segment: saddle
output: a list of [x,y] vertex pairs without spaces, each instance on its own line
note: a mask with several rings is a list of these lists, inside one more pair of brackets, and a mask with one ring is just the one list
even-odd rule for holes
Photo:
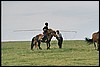
[[50,33],[49,29],[45,32],[42,33],[44,34],[42,38],[42,42],[46,42],[47,41],[47,37]]
[[47,35],[48,37],[51,33],[52,35],[52,32],[55,32],[51,29],[49,29],[45,32],[44,31],[43,34],[45,33],[45,36],[44,34],[43,36],[42,40],[44,43],[47,39]]

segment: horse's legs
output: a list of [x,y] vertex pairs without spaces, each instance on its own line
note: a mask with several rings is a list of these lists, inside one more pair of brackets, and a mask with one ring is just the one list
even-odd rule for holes
[[48,43],[49,45],[49,50],[50,48],[50,42]]
[[31,45],[31,51],[33,49],[34,45],[33,41],[34,43],[34,38],[32,38]]
[[97,47],[98,47],[97,51],[99,51],[99,40],[97,43]]
[[50,49],[50,41],[47,40],[46,44],[47,42],[47,49]]
[[46,43],[47,45],[47,49],[49,49],[48,45],[50,44]]
[[37,42],[34,43],[35,47],[35,48],[39,48],[37,46]]
[[94,46],[96,50],[96,45],[94,41]]
[[98,48],[97,51],[99,51],[99,44],[97,44]]
[[47,43],[47,49],[50,49],[50,43]]
[[38,45],[39,49],[43,50],[42,49],[40,46],[41,42],[39,41],[38,40]]
[[48,40],[46,41],[47,47],[48,50],[49,48]]

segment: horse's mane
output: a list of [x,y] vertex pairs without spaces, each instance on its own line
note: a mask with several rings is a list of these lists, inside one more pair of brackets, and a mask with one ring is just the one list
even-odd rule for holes
[[55,33],[56,35],[56,33],[53,29],[49,28],[48,31],[48,33]]

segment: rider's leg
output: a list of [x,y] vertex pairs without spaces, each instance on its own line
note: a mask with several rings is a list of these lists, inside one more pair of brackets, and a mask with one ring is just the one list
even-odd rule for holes
[[47,37],[45,32],[44,35],[42,39],[42,41],[44,41],[48,38]]

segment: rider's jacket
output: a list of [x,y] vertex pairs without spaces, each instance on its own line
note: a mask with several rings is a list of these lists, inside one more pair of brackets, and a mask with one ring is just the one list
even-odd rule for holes
[[43,29],[44,32],[47,32],[48,28],[48,26],[45,26]]

